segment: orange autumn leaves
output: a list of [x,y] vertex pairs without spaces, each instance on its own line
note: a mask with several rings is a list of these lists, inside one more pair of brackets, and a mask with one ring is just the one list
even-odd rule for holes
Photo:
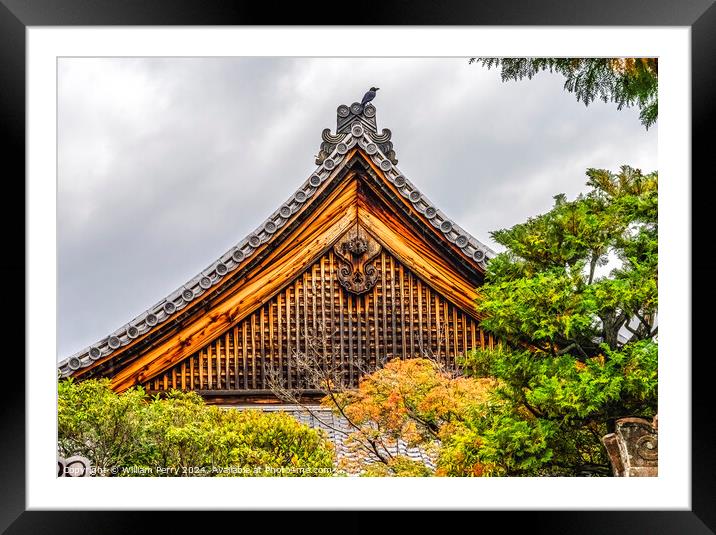
[[[426,358],[404,360],[396,359],[363,379],[358,389],[341,393],[338,402],[344,413],[356,429],[351,434],[347,443],[353,445],[355,462],[364,465],[366,475],[432,475],[432,470],[426,470],[423,463],[410,461],[403,452],[401,444],[408,448],[419,448],[438,464],[435,475],[441,475],[438,459],[441,442],[461,429],[465,418],[473,418],[479,415],[488,401],[490,390],[496,385],[493,379],[460,377],[446,371],[439,363]],[[380,454],[384,454],[384,462],[375,462],[375,451],[376,447],[381,448]],[[479,473],[482,469],[475,466],[475,471]]]

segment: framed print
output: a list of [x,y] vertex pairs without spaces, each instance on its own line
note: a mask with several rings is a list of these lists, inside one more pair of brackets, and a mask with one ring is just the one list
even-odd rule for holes
[[[691,313],[691,233],[692,173],[704,165],[713,67],[714,8],[707,2],[687,2],[676,15],[667,3],[644,11],[634,2],[509,11],[508,6],[383,6],[319,25],[298,4],[268,16],[193,2],[128,6],[98,2],[31,3],[2,0],[0,46],[8,81],[1,95],[10,160],[17,164],[14,195],[27,199],[25,243],[8,245],[8,278],[26,280],[26,366],[7,363],[12,379],[2,391],[4,490],[0,519],[7,533],[142,530],[124,510],[335,510],[363,516],[365,510],[526,511],[519,518],[543,531],[708,532],[716,528],[713,448],[707,411],[706,360],[690,348],[703,319]],[[633,293],[634,323],[624,317],[610,338],[593,335],[607,332],[607,315],[596,326],[575,313],[572,300],[557,327],[580,336],[544,335],[544,325],[518,333],[548,306],[543,299],[556,278],[588,273],[588,285],[617,271]],[[571,245],[556,239],[556,263],[532,262],[524,229],[546,239],[541,227],[579,209],[621,233],[586,264],[561,257]],[[609,69],[591,93],[581,91],[573,58],[604,59]],[[639,97],[604,98],[604,79],[637,71]],[[587,423],[606,391],[607,368],[629,360],[610,385],[621,397],[604,405],[609,424]],[[401,385],[437,380],[428,398],[376,394],[397,378]],[[530,273],[504,300],[494,280]],[[537,371],[518,360],[531,351],[554,359]],[[592,190],[572,188],[566,176],[586,168]],[[533,68],[505,60],[532,57],[559,60]],[[606,284],[579,302],[591,307],[613,288]],[[523,298],[533,309],[504,306],[537,280]],[[639,275],[616,269],[619,260],[639,265]],[[578,378],[583,390],[566,391],[565,378]],[[467,403],[459,418],[442,406]],[[7,209],[8,229],[14,229],[20,216]],[[201,424],[176,424],[178,411]],[[517,373],[534,373],[520,384],[509,381]],[[132,449],[135,434],[150,446]],[[663,175],[657,211],[656,175]],[[531,339],[520,354],[513,342]],[[101,395],[113,409],[97,409]],[[202,433],[222,440],[219,450]],[[650,257],[654,275],[644,275]],[[254,475],[262,477],[173,477]]]

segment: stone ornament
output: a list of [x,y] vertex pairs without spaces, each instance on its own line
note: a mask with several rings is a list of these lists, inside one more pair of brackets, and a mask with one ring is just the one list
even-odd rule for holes
[[340,105],[337,109],[337,113],[338,117],[343,118],[348,117],[350,113],[350,110],[348,106],[344,105]]
[[656,415],[652,421],[641,418],[630,417],[617,420],[615,432],[604,436],[602,440],[607,451],[612,465],[614,476],[619,477],[658,477],[658,420]]
[[90,477],[91,473],[91,463],[87,458],[77,455],[66,458],[67,459],[57,456],[57,477]]
[[325,160],[333,151],[335,149],[336,145],[343,141],[345,134],[332,134],[329,128],[327,128],[322,131],[322,142],[320,146],[318,154],[315,161],[316,165],[321,165]]
[[[365,134],[371,142],[367,145],[366,149],[369,155],[375,154],[380,150],[393,165],[397,165],[398,161],[391,140],[392,132],[388,129],[383,129],[381,133],[378,133],[376,121],[376,108],[370,103],[364,106],[357,102],[350,105],[340,105],[337,109],[337,124],[335,135],[327,128],[322,131],[320,148],[315,160],[315,165],[324,165],[329,171],[335,167],[335,162],[326,165],[330,156],[337,147],[339,155],[347,153],[347,148],[343,141],[346,134],[350,132],[353,137],[360,138]],[[387,171],[390,167],[386,168],[380,167]]]
[[337,108],[336,134],[346,134],[350,129],[353,124],[357,122],[365,126],[366,129],[376,131],[376,111],[374,106],[370,102],[363,106],[360,102],[355,102],[349,106],[342,105]]
[[388,128],[383,129],[381,134],[371,131],[368,132],[368,136],[378,147],[381,151],[393,165],[397,165],[398,161],[395,153],[391,139],[392,133]]
[[378,272],[372,262],[382,250],[381,245],[366,232],[360,225],[356,224],[335,244],[334,251],[339,260],[338,277],[339,283],[348,291],[355,294],[361,294],[373,288],[378,278]]

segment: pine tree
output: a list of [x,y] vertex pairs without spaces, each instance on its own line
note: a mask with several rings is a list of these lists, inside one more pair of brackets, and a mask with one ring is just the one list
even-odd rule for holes
[[[490,416],[473,421],[471,428],[472,438],[461,436],[445,446],[456,457],[476,459],[497,474],[528,475],[552,474],[573,475],[584,473],[609,474],[609,467],[600,439],[619,417],[632,416],[652,417],[657,409],[657,338],[658,276],[657,173],[644,174],[625,165],[618,174],[592,168],[587,172],[590,191],[571,201],[558,194],[552,210],[511,228],[492,232],[493,238],[508,249],[489,262],[486,284],[481,287],[477,308],[485,317],[482,326],[503,340],[497,348],[474,351],[463,362],[469,375],[496,378],[500,385],[493,400]],[[610,258],[619,265],[606,274],[600,274]]]
[[577,99],[587,105],[597,99],[607,102],[615,102],[618,109],[635,105],[640,109],[640,120],[647,129],[657,122],[658,114],[658,58],[470,58],[469,63],[480,62],[483,66],[501,68],[502,81],[529,79],[541,71],[557,72],[566,77],[564,88],[568,91],[576,94]]

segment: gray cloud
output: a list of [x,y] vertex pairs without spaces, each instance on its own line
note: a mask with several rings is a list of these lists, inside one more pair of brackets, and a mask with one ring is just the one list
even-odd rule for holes
[[59,61],[58,164],[58,358],[63,358],[113,331],[188,280],[261,223],[267,215],[287,199],[313,169],[323,127],[335,128],[335,107],[357,101],[371,84],[381,88],[376,101],[379,128],[391,128],[401,170],[434,202],[469,232],[496,249],[488,231],[511,226],[551,207],[553,194],[563,192],[572,197],[585,189],[585,169],[592,167],[616,169],[626,163],[650,172],[657,166],[657,128],[645,132],[634,109],[617,111],[614,105],[598,102],[586,107],[562,89],[563,78],[544,73],[529,81],[501,83],[498,72],[469,64],[463,58],[231,58],[97,59],[67,58]]

